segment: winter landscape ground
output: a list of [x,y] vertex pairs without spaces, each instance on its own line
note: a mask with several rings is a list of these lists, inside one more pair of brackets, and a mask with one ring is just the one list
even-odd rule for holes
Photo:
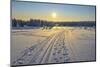
[[86,29],[83,27],[56,27],[56,26],[51,29],[34,28],[26,28],[12,29],[11,32],[11,49],[11,64],[16,65],[38,64],[59,63],[61,63],[76,62],[81,61],[94,61],[95,59],[95,48],[96,50],[95,43],[95,28],[91,27],[86,28]]

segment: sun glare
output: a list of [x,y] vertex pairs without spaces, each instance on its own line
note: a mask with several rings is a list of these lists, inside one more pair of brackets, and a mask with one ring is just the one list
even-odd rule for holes
[[53,17],[51,18],[56,18],[57,14],[56,16],[56,12],[53,12],[51,16]]

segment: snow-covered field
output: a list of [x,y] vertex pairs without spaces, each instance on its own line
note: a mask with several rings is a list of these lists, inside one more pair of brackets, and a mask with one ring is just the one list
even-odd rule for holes
[[12,33],[11,40],[11,64],[14,65],[22,65],[33,64],[37,64],[54,63],[60,63],[64,62],[65,63],[77,61],[94,61],[95,59],[95,29],[93,28],[89,28],[85,29],[81,27],[82,28],[76,27],[54,27],[51,29],[44,29],[44,30],[40,28],[36,29],[37,28],[33,29],[12,29],[11,35]]

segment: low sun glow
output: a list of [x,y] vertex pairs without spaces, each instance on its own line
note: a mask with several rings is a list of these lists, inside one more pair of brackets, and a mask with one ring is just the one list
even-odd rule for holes
[[52,18],[56,18],[57,14],[56,16],[56,12],[53,12],[52,14]]

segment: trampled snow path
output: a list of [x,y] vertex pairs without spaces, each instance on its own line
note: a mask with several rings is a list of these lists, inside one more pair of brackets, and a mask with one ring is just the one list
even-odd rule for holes
[[54,63],[64,63],[78,61],[90,61],[95,60],[95,35],[94,31],[80,30],[66,29],[68,30],[64,29],[58,29],[60,30],[48,36],[42,41],[40,41],[34,45],[26,49],[19,54],[17,58],[16,56],[16,60],[14,60],[12,64],[15,65],[20,65],[39,64]]
[[13,64],[15,65],[19,65],[34,64],[38,64],[53,63],[59,63],[66,62],[70,62],[71,57],[70,59],[69,55],[69,51],[68,47],[65,43],[65,39],[66,41],[65,37],[66,33],[64,30],[60,30],[62,31],[59,31],[59,33],[54,33],[56,34],[51,35],[48,37],[43,41],[35,45],[30,47],[30,48],[27,49],[20,53],[23,53],[17,58],[18,59],[14,61]]

